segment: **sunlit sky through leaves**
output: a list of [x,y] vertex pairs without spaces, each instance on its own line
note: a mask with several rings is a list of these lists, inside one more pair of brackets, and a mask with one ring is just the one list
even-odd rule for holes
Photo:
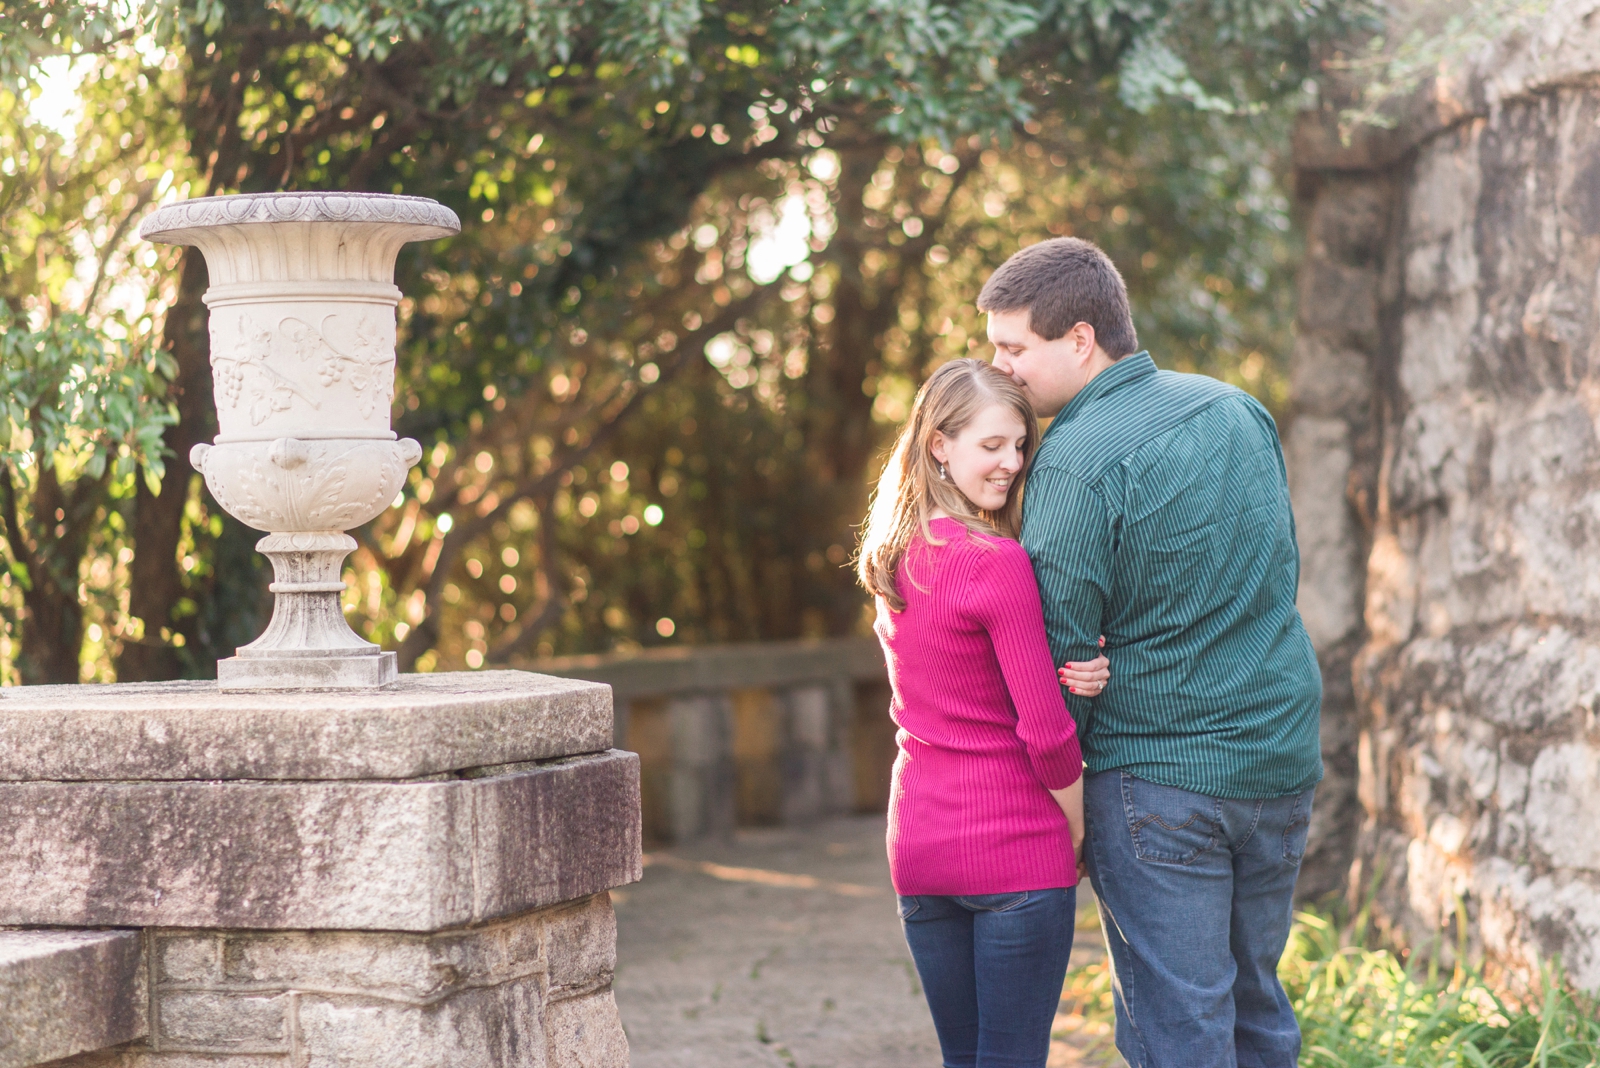
[[750,276],[754,281],[764,284],[773,281],[786,270],[806,260],[809,255],[809,240],[812,235],[812,227],[805,199],[797,195],[788,195],[778,203],[776,217],[764,211],[751,219],[752,231],[757,235],[751,245],[747,259]]
[[71,56],[53,56],[40,61],[38,83],[41,93],[31,104],[29,111],[34,120],[70,140],[81,115],[81,102],[77,92],[90,65],[87,61],[75,63]]

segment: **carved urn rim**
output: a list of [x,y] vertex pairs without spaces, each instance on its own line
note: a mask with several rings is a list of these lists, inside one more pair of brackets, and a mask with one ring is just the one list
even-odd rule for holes
[[425,228],[433,232],[419,232],[406,240],[426,240],[452,236],[461,230],[459,218],[451,209],[430,198],[378,193],[310,191],[226,195],[188,199],[164,205],[145,218],[138,229],[142,239],[167,243],[186,243],[188,232],[198,229],[234,225],[319,222],[391,225]]

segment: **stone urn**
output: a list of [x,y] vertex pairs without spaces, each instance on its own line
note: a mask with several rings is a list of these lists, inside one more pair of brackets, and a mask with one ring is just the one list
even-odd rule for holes
[[398,678],[395,655],[359,637],[343,618],[341,564],[357,543],[345,531],[370,521],[391,505],[423,449],[391,431],[398,289],[393,283],[394,263],[402,244],[454,235],[461,228],[455,213],[431,199],[376,194],[278,193],[200,198],[163,206],[142,222],[140,237],[157,242],[197,246],[205,257],[211,284],[203,298],[210,311],[210,353],[219,428],[214,444],[196,444],[189,457],[222,507],[245,524],[268,533],[256,546],[274,565],[274,613],[264,634],[217,664],[222,689],[365,688],[382,686]]

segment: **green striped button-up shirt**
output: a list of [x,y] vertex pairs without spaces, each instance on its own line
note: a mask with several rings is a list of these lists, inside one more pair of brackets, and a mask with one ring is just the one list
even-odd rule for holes
[[1067,694],[1090,771],[1124,770],[1144,779],[1216,797],[1257,798],[1299,793],[1322,778],[1319,735],[1321,684],[1317,660],[1295,606],[1299,561],[1282,454],[1274,423],[1263,407],[1242,391],[1210,378],[1163,371],[1143,352],[1124,358],[1092,379],[1048,428],[1029,472],[1023,509],[1022,541],[1034,564],[1055,663],[1094,659],[1098,635],[1105,635],[1112,680],[1096,699]]

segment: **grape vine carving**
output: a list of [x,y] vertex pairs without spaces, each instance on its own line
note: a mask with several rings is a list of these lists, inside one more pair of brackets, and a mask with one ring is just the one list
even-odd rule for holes
[[[393,401],[394,329],[363,312],[356,320],[352,342],[337,345],[328,337],[328,324],[338,313],[328,313],[316,326],[292,315],[280,319],[275,329],[264,328],[247,312],[238,316],[237,333],[233,346],[213,344],[213,373],[219,405],[232,409],[246,402],[252,425],[261,425],[272,413],[290,410],[297,398],[318,411],[322,402],[314,395],[344,381],[353,393],[362,419],[370,418],[380,404],[386,406]],[[319,390],[270,365],[276,342],[294,358],[294,362],[314,374]]]

